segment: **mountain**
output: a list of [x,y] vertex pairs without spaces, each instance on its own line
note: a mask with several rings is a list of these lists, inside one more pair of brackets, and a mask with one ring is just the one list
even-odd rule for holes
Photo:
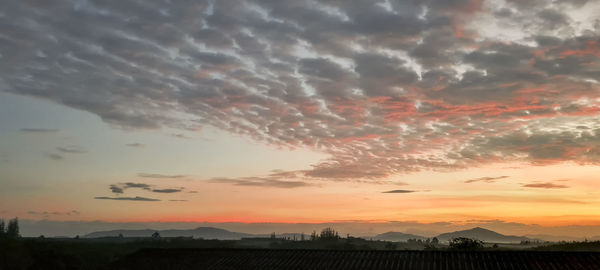
[[150,229],[136,230],[117,230],[93,232],[82,237],[87,238],[112,237],[117,237],[120,233],[125,237],[150,237],[154,232],[158,232],[161,237],[188,237],[208,239],[231,240],[236,240],[245,237],[253,236],[254,235],[243,233],[233,232],[222,229],[211,227],[198,227],[198,228],[187,230],[179,230],[175,229],[171,230],[154,230]]
[[465,237],[473,239],[477,239],[485,242],[502,243],[518,243],[524,240],[533,240],[526,237],[519,236],[515,236],[503,235],[490,230],[485,229],[480,227],[477,227],[472,229],[441,234],[437,237],[440,242],[448,242],[450,239],[458,237]]
[[373,237],[372,238],[372,239],[377,240],[381,240],[399,242],[405,242],[409,239],[426,239],[425,237],[417,235],[398,232],[388,232],[380,234],[379,234]]

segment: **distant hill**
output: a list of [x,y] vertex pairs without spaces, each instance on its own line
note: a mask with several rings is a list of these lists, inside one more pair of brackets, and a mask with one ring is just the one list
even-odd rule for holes
[[409,239],[426,239],[425,237],[417,235],[398,232],[388,232],[380,234],[379,234],[371,238],[377,240],[391,241],[398,242],[405,242]]
[[95,232],[82,236],[85,238],[115,237],[121,234],[125,237],[150,237],[155,232],[159,232],[161,237],[190,237],[208,239],[231,240],[236,240],[245,237],[254,236],[251,234],[233,232],[222,229],[211,227],[198,227],[198,228],[187,230],[179,230],[175,229],[171,230],[154,230],[150,229],[136,230],[116,230]]
[[448,242],[450,239],[458,237],[465,237],[473,239],[477,239],[485,242],[502,243],[518,243],[524,240],[533,240],[526,237],[520,236],[515,236],[503,235],[496,232],[479,227],[477,227],[472,229],[441,234],[437,238],[442,242]]
[[[537,234],[533,235],[524,235],[529,238],[539,239],[543,241],[557,242],[562,241],[582,241],[586,238],[580,237],[560,236],[549,235],[543,234]],[[587,240],[593,240],[593,236],[592,238]]]

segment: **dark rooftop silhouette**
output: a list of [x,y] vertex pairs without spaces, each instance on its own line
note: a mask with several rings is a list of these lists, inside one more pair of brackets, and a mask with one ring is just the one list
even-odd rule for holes
[[258,269],[264,270],[269,269],[412,269],[416,270],[425,269],[430,270],[459,269],[463,270],[478,269],[510,269],[521,270],[537,269],[544,270],[555,269],[559,270],[600,269],[600,253],[586,252],[543,252],[521,251],[384,251],[300,250],[235,249],[234,249],[143,249],[118,261],[112,267],[116,269]]

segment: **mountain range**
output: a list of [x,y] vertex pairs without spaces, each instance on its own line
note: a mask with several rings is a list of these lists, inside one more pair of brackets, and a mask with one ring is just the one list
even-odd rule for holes
[[[238,240],[245,237],[269,237],[269,235],[261,234],[251,234],[238,232],[234,232],[218,228],[210,227],[200,227],[193,229],[187,229],[179,230],[175,229],[167,230],[154,230],[150,229],[134,230],[117,230],[93,232],[83,236],[85,238],[115,237],[122,235],[125,237],[150,237],[154,232],[158,232],[161,237],[188,237],[208,239],[231,240]],[[532,241],[541,239],[549,241],[570,240],[572,239],[561,239],[546,235],[517,236],[505,235],[486,229],[480,227],[476,227],[471,229],[440,234],[436,236],[440,242],[448,242],[450,239],[458,237],[466,237],[492,243],[518,243],[522,241]],[[419,235],[397,232],[388,232],[369,237],[362,237],[368,239],[400,242],[404,242],[410,239],[418,239],[423,240],[427,238]],[[300,239],[300,233],[288,233],[284,234],[277,234],[277,237],[293,238]],[[307,240],[309,235],[305,235]]]

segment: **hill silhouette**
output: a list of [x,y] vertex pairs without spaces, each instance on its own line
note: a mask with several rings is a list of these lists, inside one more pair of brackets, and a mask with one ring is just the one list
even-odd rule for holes
[[121,235],[124,237],[151,237],[153,233],[158,232],[161,237],[188,237],[208,239],[231,240],[238,240],[244,237],[255,236],[250,234],[235,232],[213,227],[197,227],[199,228],[184,230],[175,229],[165,230],[154,230],[150,229],[134,230],[116,230],[92,232],[83,236],[85,238],[117,237]]
[[[268,237],[271,235],[235,232],[213,227],[199,227],[194,229],[182,229],[160,230],[147,229],[133,230],[114,230],[93,232],[82,236],[86,238],[117,237],[121,235],[124,237],[151,237],[153,233],[158,232],[161,237],[189,237],[207,239],[230,240],[237,240],[248,237]],[[444,233],[437,236],[440,242],[448,242],[451,238],[464,237],[479,240],[490,243],[519,243],[522,241],[534,241],[544,237],[531,238],[524,236],[505,235],[480,227],[476,227],[471,229]],[[363,237],[361,238],[368,239],[398,242],[405,242],[411,239],[424,240],[427,238],[419,235],[397,232],[387,232],[370,237]],[[286,233],[284,234],[276,234],[277,238],[300,239],[301,233]]]
[[405,242],[409,240],[410,239],[419,239],[423,240],[427,238],[422,236],[417,235],[398,232],[388,232],[380,234],[379,234],[371,238],[375,240],[380,240],[398,242]]
[[480,240],[485,242],[500,243],[518,243],[522,241],[529,241],[534,240],[523,236],[517,236],[505,235],[480,227],[476,227],[471,229],[440,234],[436,237],[442,242],[446,242],[453,238],[463,237]]

